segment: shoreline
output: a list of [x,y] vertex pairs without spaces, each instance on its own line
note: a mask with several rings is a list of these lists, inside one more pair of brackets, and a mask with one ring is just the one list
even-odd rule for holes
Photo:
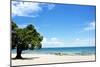
[[[82,62],[87,61],[95,61],[95,55],[61,55],[57,54],[59,55],[51,54],[22,54],[22,57],[25,59],[11,59],[12,65],[11,66],[25,65],[30,65],[43,64],[56,63],[60,63],[67,62],[65,63],[69,62],[67,63],[72,62],[80,62],[84,61]],[[11,54],[11,58],[14,58],[16,55],[17,54]]]

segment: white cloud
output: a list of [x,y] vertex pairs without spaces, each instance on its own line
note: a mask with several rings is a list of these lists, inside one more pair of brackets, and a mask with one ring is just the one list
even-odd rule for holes
[[79,41],[81,39],[77,38],[76,37],[76,41]]
[[53,4],[48,4],[48,9],[51,10],[56,6]]
[[39,3],[27,2],[18,2],[12,1],[12,15],[15,16],[26,16],[35,17],[37,15],[30,15],[31,13],[35,13],[41,11],[42,9],[39,5]]
[[[15,2],[15,1],[12,1],[12,15],[14,17],[14,16],[27,16],[27,17],[37,17],[39,12],[40,13],[41,11],[43,11],[43,7],[42,6],[46,6],[46,8],[48,8],[48,10],[52,10],[56,6],[52,4],[42,4],[42,3],[34,3],[34,2]],[[43,5],[41,6],[41,5]],[[41,5],[40,4],[41,4]]]
[[86,46],[87,44],[87,46],[91,45],[95,45],[95,39],[93,38],[79,39],[79,37],[77,40],[77,38],[74,40],[66,43],[69,44],[73,44],[81,46]]
[[62,41],[57,38],[49,38],[51,39],[44,38],[42,42],[42,44],[48,44],[55,45],[59,45],[63,43]]
[[50,41],[58,41],[58,39],[54,37],[50,39],[52,40]]
[[28,25],[24,24],[26,25],[18,25],[19,28],[24,28]]
[[89,23],[87,27],[84,28],[84,31],[95,30],[95,21],[94,21],[90,23]]
[[80,39],[78,38],[71,40],[61,40],[55,37],[51,38],[50,39],[48,38],[44,38],[42,42],[44,48],[45,47],[74,47],[87,46],[94,46],[95,44],[95,39],[93,38]]

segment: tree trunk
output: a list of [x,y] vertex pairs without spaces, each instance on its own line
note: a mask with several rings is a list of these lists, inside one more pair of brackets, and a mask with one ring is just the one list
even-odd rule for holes
[[22,54],[22,49],[18,48],[17,49],[17,54],[15,58],[18,59],[22,59],[21,52]]

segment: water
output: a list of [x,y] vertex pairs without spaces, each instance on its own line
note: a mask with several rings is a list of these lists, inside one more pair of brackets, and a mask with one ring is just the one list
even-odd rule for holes
[[[61,48],[42,48],[38,50],[34,49],[36,50],[26,50],[21,53],[25,54],[23,53],[28,54],[57,54],[70,55],[90,55],[95,54],[95,47],[63,47]],[[15,49],[11,51],[13,52],[11,53],[16,53],[16,49]]]

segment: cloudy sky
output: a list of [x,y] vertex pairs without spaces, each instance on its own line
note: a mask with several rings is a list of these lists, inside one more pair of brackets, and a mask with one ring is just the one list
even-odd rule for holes
[[45,3],[23,2],[18,2],[12,1],[12,20],[17,23],[20,28],[24,28],[25,27],[29,24],[33,24],[38,31],[39,32],[43,35],[44,38],[42,42],[44,48],[45,47],[73,47],[90,46],[95,46],[95,20],[96,22],[95,15],[95,6],[87,6],[67,4],[55,4]]

